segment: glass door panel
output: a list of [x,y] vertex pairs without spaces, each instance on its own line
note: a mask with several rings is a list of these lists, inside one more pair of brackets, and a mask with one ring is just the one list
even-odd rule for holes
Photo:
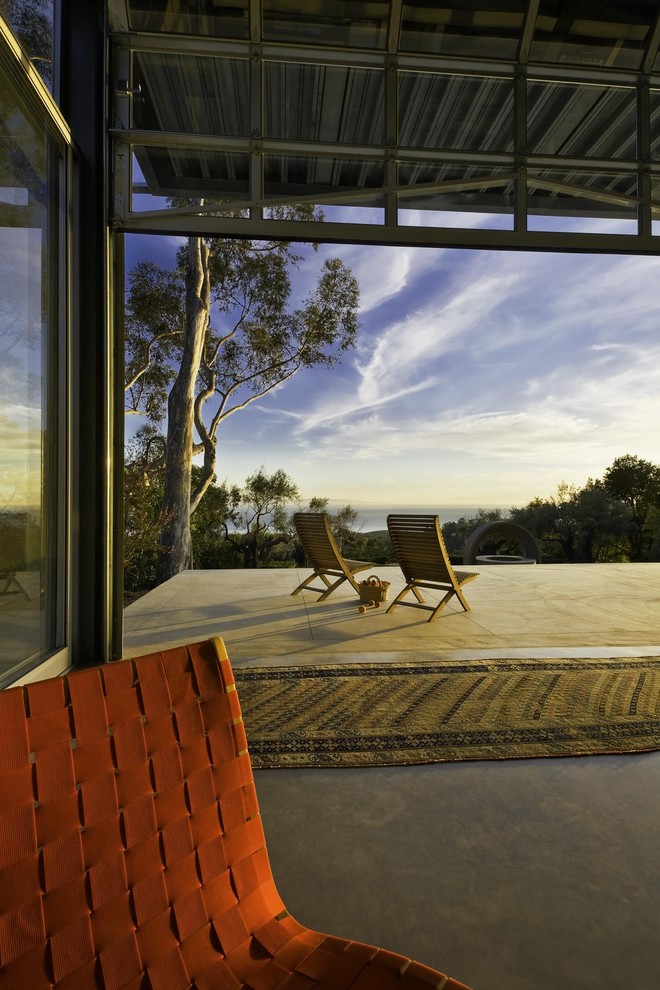
[[64,366],[66,331],[64,282],[66,258],[63,204],[66,146],[34,98],[13,74],[10,65],[0,58],[0,322],[0,640],[0,686],[16,679],[64,645],[65,569],[65,494]]

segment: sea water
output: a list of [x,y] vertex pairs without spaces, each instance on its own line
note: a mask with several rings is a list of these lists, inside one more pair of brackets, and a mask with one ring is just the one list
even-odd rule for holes
[[457,521],[460,517],[469,518],[474,517],[479,509],[488,510],[499,508],[505,511],[510,507],[483,505],[467,505],[453,506],[438,504],[407,505],[403,506],[355,501],[351,502],[338,499],[329,499],[327,510],[332,513],[348,504],[359,514],[355,529],[364,533],[380,530],[385,530],[387,526],[386,519],[388,514],[431,514],[439,516],[441,524],[452,521]]

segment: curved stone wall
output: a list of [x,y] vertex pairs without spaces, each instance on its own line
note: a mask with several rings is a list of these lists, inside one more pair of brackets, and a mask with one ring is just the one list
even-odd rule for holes
[[522,556],[535,559],[536,563],[541,563],[541,555],[540,548],[536,539],[531,532],[521,525],[516,523],[504,520],[488,522],[477,527],[469,536],[464,546],[463,559],[463,564],[474,564],[479,553],[479,546],[487,538],[495,536],[509,536],[514,538],[520,546]]

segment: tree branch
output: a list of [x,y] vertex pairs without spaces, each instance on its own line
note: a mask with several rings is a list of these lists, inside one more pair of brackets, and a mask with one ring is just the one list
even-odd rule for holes
[[166,331],[152,337],[147,347],[147,353],[146,358],[143,364],[135,373],[132,377],[124,386],[125,392],[129,391],[149,369],[153,362],[153,350],[156,344],[163,339],[175,336],[176,331]]
[[234,386],[224,395],[218,411],[214,417],[209,432],[210,436],[214,439],[220,423],[239,410],[243,409],[255,400],[262,397],[278,386],[291,378],[298,370],[300,366],[298,363],[291,371],[260,391],[254,393],[247,398],[242,402],[238,403],[227,410],[224,410],[228,398],[243,384],[258,376],[256,374],[245,379]]

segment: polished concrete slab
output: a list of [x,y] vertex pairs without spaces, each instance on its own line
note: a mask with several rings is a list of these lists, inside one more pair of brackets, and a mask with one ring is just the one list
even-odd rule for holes
[[[385,946],[442,969],[478,990],[603,990],[610,987],[656,990],[660,985],[660,841],[660,752],[619,756],[469,762],[408,767],[346,769],[262,770],[255,774],[271,860],[279,890],[293,915],[309,927]],[[359,615],[354,597],[340,592],[318,605],[313,594],[289,598],[300,577],[293,571],[185,572],[126,609],[126,656],[215,635],[224,636],[234,666],[265,664],[478,656],[612,656],[660,655],[660,564],[489,567],[466,589],[472,609],[467,615],[450,607],[431,625],[422,611],[401,608],[387,616],[381,608]],[[395,568],[377,568],[397,592],[402,578]]]
[[290,912],[309,927],[389,947],[441,969],[477,990],[604,990],[608,988],[655,990],[660,986],[660,854],[658,838],[660,815],[660,753],[617,757],[565,758],[341,770],[258,771],[255,775],[274,875]]

